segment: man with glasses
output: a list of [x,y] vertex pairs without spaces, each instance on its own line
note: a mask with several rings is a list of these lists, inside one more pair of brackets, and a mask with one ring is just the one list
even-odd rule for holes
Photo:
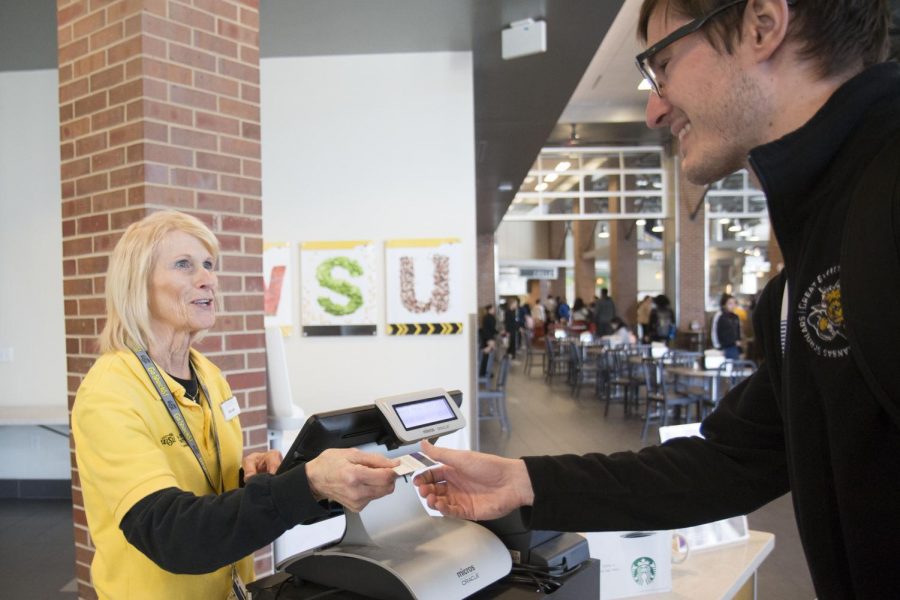
[[637,32],[649,47],[637,57],[638,69],[652,86],[645,115],[650,128],[668,128],[676,140],[681,170],[692,183],[708,184],[746,166],[765,190],[772,228],[784,256],[785,269],[767,285],[753,317],[756,335],[766,355],[757,373],[730,391],[701,426],[705,439],[683,437],[637,453],[509,459],[424,446],[426,453],[445,465],[416,478],[423,498],[447,514],[483,520],[517,509],[534,529],[585,530],[670,529],[747,513],[791,490],[803,547],[819,599],[900,597],[900,570],[892,565],[900,550],[900,381],[896,347],[900,316],[891,306],[900,289],[900,66],[887,61],[890,17],[887,0],[643,0]]

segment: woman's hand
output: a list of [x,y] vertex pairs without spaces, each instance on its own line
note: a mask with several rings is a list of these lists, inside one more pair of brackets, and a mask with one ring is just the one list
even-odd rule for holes
[[242,460],[242,465],[245,480],[259,473],[265,473],[274,474],[277,470],[283,459],[281,453],[276,450],[271,450],[266,452],[258,452],[247,454]]
[[347,509],[357,512],[361,511],[370,501],[393,492],[396,475],[392,468],[399,465],[399,461],[390,459],[378,454],[366,453],[356,449],[328,449],[305,465],[308,482],[315,498],[319,500],[327,499],[339,503]]

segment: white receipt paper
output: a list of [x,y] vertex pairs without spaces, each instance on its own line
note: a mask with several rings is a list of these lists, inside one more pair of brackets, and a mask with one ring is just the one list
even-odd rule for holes
[[415,452],[401,456],[397,459],[402,463],[393,469],[398,476],[405,476],[413,473],[416,471],[429,468],[438,464],[420,452]]

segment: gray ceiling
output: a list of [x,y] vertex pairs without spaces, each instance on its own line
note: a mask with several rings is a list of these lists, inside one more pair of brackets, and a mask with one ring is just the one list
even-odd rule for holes
[[[667,142],[667,134],[649,130],[633,116],[622,122],[598,118],[567,118],[562,115],[570,101],[579,109],[573,113],[586,116],[585,104],[601,106],[612,96],[610,88],[623,89],[621,69],[631,69],[633,23],[614,29],[601,52],[597,51],[624,3],[623,15],[633,20],[638,0],[260,0],[262,57],[440,51],[472,51],[474,66],[477,220],[478,233],[491,233],[496,229],[524,176],[543,145],[657,144]],[[56,68],[56,0],[0,0],[0,71]],[[511,22],[525,18],[544,19],[547,23],[547,53],[503,61],[500,56],[500,31]],[[890,0],[896,18],[892,36],[897,57],[900,0]],[[499,191],[501,184],[512,185],[511,191]],[[574,141],[570,122],[577,122]]]

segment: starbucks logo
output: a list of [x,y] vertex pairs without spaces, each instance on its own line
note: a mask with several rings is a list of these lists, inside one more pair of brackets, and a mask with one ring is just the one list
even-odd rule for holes
[[640,586],[648,585],[654,581],[657,569],[655,561],[651,558],[647,557],[639,557],[631,564],[631,575],[636,584]]

